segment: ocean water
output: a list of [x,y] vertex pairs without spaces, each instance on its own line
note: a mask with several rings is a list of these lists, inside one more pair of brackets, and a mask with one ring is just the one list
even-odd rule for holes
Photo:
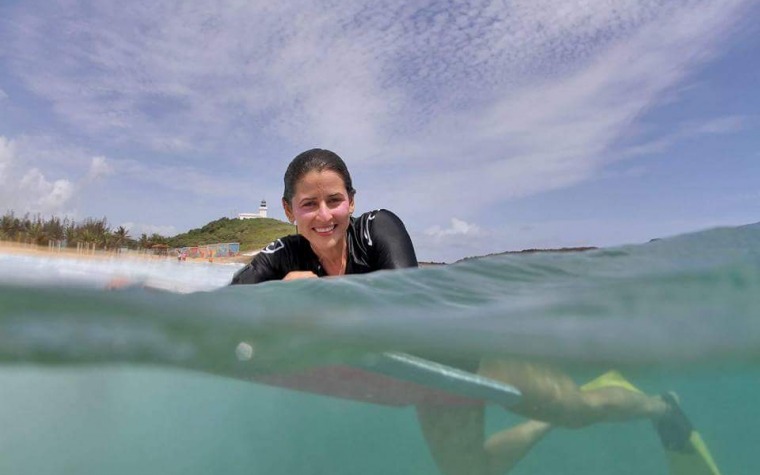
[[[411,408],[385,407],[276,388],[249,381],[253,374],[294,370],[355,360],[370,352],[393,350],[473,362],[482,356],[520,358],[556,366],[581,383],[613,367],[646,392],[678,391],[683,407],[710,448],[724,475],[758,473],[754,450],[760,440],[760,413],[755,403],[760,397],[760,225],[710,230],[642,244],[587,252],[496,256],[445,266],[298,282],[226,287],[236,267],[171,261],[87,261],[0,254],[0,474],[437,474]],[[668,474],[663,451],[648,420],[552,431],[511,473],[520,474]],[[495,432],[524,420],[501,407],[487,408],[487,431]],[[104,288],[114,277],[126,278],[136,284],[114,292]],[[241,358],[241,343],[249,352]]]

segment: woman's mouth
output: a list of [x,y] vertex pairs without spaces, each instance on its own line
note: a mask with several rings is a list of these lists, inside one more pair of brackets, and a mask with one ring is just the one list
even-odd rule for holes
[[337,226],[336,224],[332,224],[332,225],[321,227],[316,227],[312,228],[316,233],[321,234],[328,234],[332,232],[336,227]]

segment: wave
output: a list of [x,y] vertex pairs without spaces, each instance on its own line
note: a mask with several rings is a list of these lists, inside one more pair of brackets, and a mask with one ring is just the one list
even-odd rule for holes
[[[253,371],[350,359],[367,351],[388,349],[466,357],[493,355],[526,357],[581,364],[644,366],[667,363],[685,365],[721,361],[756,362],[760,353],[760,224],[716,229],[646,243],[585,252],[505,255],[469,260],[453,265],[294,282],[225,287],[236,267],[197,265],[168,261],[157,263],[89,262],[33,257],[3,256],[0,261],[0,359],[7,363],[73,364],[78,363],[133,363],[174,366],[235,375]],[[118,291],[103,291],[103,283],[117,274],[144,283],[161,283],[166,292],[138,286]],[[243,367],[234,354],[241,341],[253,346],[256,357]]]

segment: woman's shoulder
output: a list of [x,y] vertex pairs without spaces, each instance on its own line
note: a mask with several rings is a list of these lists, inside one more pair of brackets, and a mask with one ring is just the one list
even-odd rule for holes
[[418,266],[412,242],[404,224],[397,215],[386,209],[378,209],[363,214],[355,221],[356,226],[354,235],[357,240],[357,247],[367,253],[367,261],[373,266],[373,270],[412,267]]
[[401,220],[396,214],[389,210],[385,209],[378,209],[370,211],[364,213],[357,218],[358,221],[365,223],[377,220],[386,221],[392,221],[401,222]]
[[372,246],[374,241],[388,238],[392,239],[399,235],[406,235],[406,230],[404,224],[398,216],[392,212],[386,209],[377,209],[361,214],[354,222],[354,228],[357,236],[368,245]]

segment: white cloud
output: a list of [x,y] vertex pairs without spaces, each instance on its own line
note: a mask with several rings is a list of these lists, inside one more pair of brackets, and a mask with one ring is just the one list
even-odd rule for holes
[[48,172],[41,168],[29,165],[33,160],[34,151],[28,147],[29,142],[24,140],[19,142],[0,135],[0,209],[11,210],[21,213],[64,214],[70,213],[73,199],[82,191],[83,187],[98,178],[106,169],[104,157],[95,157],[85,180],[77,182],[66,177],[50,178]]
[[428,228],[425,233],[426,235],[438,238],[450,236],[476,236],[482,233],[479,225],[471,224],[457,218],[451,218],[449,228],[443,228],[438,225]]
[[27,209],[33,211],[38,211],[45,214],[58,212],[66,207],[73,196],[75,192],[74,184],[66,179],[58,179],[52,182],[47,179],[40,170],[34,168],[29,170],[22,176],[16,191],[19,193],[19,198],[24,202]]
[[17,164],[19,160],[17,147],[15,142],[0,135],[0,208],[22,212],[54,213],[63,210],[74,194],[74,186],[69,180],[61,179],[51,181],[38,169],[19,170]]
[[90,168],[84,180],[90,182],[109,175],[114,173],[113,167],[105,157],[101,156],[94,156],[91,161]]

